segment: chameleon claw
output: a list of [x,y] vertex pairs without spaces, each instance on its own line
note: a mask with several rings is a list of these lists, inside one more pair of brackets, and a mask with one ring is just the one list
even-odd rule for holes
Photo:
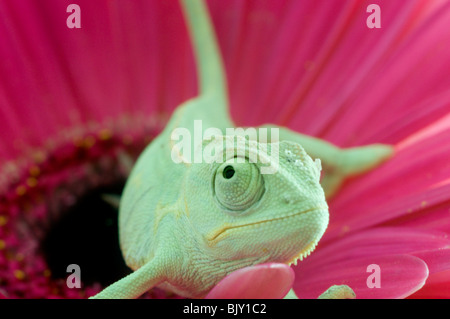
[[118,160],[121,168],[127,176],[130,175],[131,172],[134,165],[134,161],[130,155],[125,152],[120,152],[118,155]]
[[116,209],[119,209],[120,204],[120,200],[121,196],[113,194],[103,194],[102,193],[101,198],[112,207]]

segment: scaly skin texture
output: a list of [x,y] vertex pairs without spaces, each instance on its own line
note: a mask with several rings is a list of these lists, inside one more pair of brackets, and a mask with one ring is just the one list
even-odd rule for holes
[[[134,272],[100,292],[93,298],[136,298],[156,285],[187,297],[201,298],[226,275],[242,267],[268,262],[292,263],[305,257],[313,250],[327,228],[329,218],[326,197],[332,196],[346,177],[362,173],[378,165],[392,154],[392,148],[383,144],[343,150],[327,142],[280,128],[278,140],[268,136],[269,143],[260,143],[258,135],[256,140],[237,135],[227,137],[225,129],[235,127],[229,115],[226,82],[221,59],[205,4],[199,0],[181,0],[182,5],[191,35],[198,65],[200,96],[179,106],[164,130],[143,152],[133,168],[120,201],[119,220],[120,245],[127,264]],[[202,135],[207,128],[216,128],[221,134],[192,144],[191,155],[201,147],[216,150],[212,163],[190,163],[183,152],[177,150],[172,134],[176,128],[183,128],[194,134],[194,120],[202,120]],[[334,286],[321,297],[332,298],[352,298],[354,294],[348,286]],[[269,165],[276,170],[274,174],[263,174],[263,168]],[[321,182],[321,159],[326,171]],[[252,155],[258,155],[261,161],[249,161]],[[228,140],[234,153],[226,152]],[[245,155],[235,155],[243,149]],[[262,127],[272,128],[276,127],[269,124]]]

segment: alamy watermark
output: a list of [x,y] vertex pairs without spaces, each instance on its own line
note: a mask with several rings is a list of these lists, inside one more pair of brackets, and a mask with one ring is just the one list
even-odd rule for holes
[[[69,4],[67,7],[66,12],[71,14],[66,18],[66,24],[68,28],[73,29],[77,29],[81,28],[81,7],[77,4]],[[377,28],[377,29],[381,28],[381,7],[377,4],[369,4],[366,9],[366,12],[371,14],[366,18],[366,24],[369,29]]]
[[274,142],[279,142],[279,129],[275,127],[267,128],[262,127],[257,129],[253,127],[245,128],[226,128],[225,133],[218,128],[210,127],[203,130],[203,124],[201,120],[194,120],[194,126],[193,130],[181,127],[174,129],[171,134],[172,147],[171,148],[171,158],[174,163],[222,163],[231,158],[235,158],[236,163],[243,163],[247,161],[251,163],[258,163],[262,165],[260,170],[262,174],[273,174],[277,172],[279,160],[279,144]]
[[372,13],[367,17],[366,22],[366,24],[369,29],[372,29],[377,28],[377,29],[381,28],[381,9],[379,5],[375,4],[370,4],[369,6],[368,4],[366,11],[368,13]]
[[67,266],[66,272],[71,274],[67,277],[66,282],[67,287],[72,289],[73,288],[81,288],[81,269],[79,265],[77,264],[71,264]]
[[81,10],[79,5],[75,4],[71,4],[67,6],[66,12],[71,14],[66,18],[66,23],[67,27],[71,29],[76,28],[81,28]]
[[381,269],[379,265],[377,264],[371,264],[367,266],[366,272],[370,273],[372,274],[367,277],[366,284],[368,288],[381,288]]

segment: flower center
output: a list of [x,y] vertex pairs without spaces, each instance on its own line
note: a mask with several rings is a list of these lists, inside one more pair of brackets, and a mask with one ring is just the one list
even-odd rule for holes
[[[75,134],[64,134],[64,138],[50,146],[46,146],[32,152],[24,158],[0,165],[0,295],[12,298],[86,298],[98,292],[104,287],[121,278],[131,272],[123,261],[118,242],[117,210],[103,199],[104,194],[120,194],[134,161],[143,149],[160,130],[164,121],[155,125],[137,124],[138,120],[129,122],[130,126],[111,125],[106,128],[77,129]],[[72,264],[78,265],[80,270],[81,289],[68,287],[66,280],[72,273],[67,267]]]
[[42,251],[53,279],[59,278],[64,279],[68,277],[67,266],[73,264],[78,265],[80,270],[80,278],[84,284],[89,285],[99,283],[103,286],[107,286],[122,278],[131,272],[123,260],[119,246],[118,231],[118,210],[103,199],[104,194],[115,194],[120,195],[124,184],[119,181],[114,185],[101,187],[92,190],[77,200],[75,204],[61,213],[61,217],[53,222],[41,243]]

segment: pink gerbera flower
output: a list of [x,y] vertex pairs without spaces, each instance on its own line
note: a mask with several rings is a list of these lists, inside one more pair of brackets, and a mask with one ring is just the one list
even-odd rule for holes
[[[354,289],[358,298],[450,297],[450,143],[450,45],[450,3],[445,1],[376,1],[381,9],[381,29],[369,29],[366,24],[368,1],[268,1],[208,1],[228,74],[232,116],[238,124],[249,126],[271,122],[322,138],[344,147],[380,142],[395,145],[396,156],[376,170],[347,182],[330,203],[330,226],[315,252],[294,268],[295,280],[292,271],[281,265],[263,265],[238,271],[219,284],[209,297],[238,296],[282,297],[292,285],[300,298],[315,298],[333,284],[347,284]],[[38,1],[0,2],[0,113],[3,120],[0,150],[0,296],[11,298],[85,298],[128,272],[118,249],[115,213],[101,198],[102,193],[120,192],[129,170],[129,158],[135,158],[146,144],[160,131],[176,105],[196,94],[196,73],[190,45],[178,1],[76,1],[81,10],[81,29],[69,29],[66,24],[68,1]],[[83,289],[71,289],[66,286],[67,266],[73,263],[80,264]],[[379,266],[381,287],[369,288],[370,265]],[[153,289],[146,297],[169,297],[164,293]]]

